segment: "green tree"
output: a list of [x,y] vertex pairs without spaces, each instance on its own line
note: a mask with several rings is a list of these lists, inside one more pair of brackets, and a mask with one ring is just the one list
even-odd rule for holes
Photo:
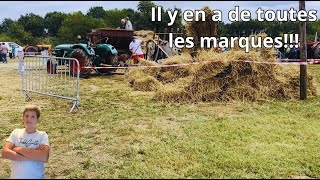
[[102,8],[104,7],[98,6],[94,7],[90,7],[89,11],[87,12],[87,16],[90,16],[94,18],[101,19],[105,19],[106,15],[106,11]]
[[18,20],[18,22],[22,25],[25,30],[25,31],[29,32],[35,37],[39,37],[43,36],[44,32],[45,23],[43,18],[41,16],[30,13],[31,14],[26,14],[24,17],[22,14]]
[[62,43],[72,43],[76,41],[77,34],[78,35],[80,35],[84,40],[84,38],[88,36],[86,35],[92,31],[92,29],[98,28],[102,28],[106,26],[103,20],[99,19],[91,18],[93,17],[83,15],[80,11],[68,15],[65,20],[64,20],[60,29],[59,28],[58,36],[61,44]]
[[[106,16],[105,21],[107,27],[111,28],[115,28],[120,26],[120,20],[128,16],[133,23],[135,22],[134,15],[134,10],[129,8],[130,9],[121,9],[121,10],[116,8],[116,9],[107,10],[106,12]],[[135,24],[132,25],[135,26]]]
[[39,43],[42,44],[49,44],[55,46],[59,44],[58,39],[56,37],[52,37],[48,36],[48,37],[43,38],[39,40]]
[[320,19],[319,19],[315,22],[310,22],[310,24],[314,29],[316,32],[320,33]]
[[176,18],[173,24],[169,27],[168,27],[168,23],[170,23],[170,18],[168,14],[164,11],[162,11],[162,15],[163,19],[161,23],[160,21],[160,26],[165,27],[172,28],[181,28],[182,26],[182,10],[178,8],[174,7],[174,9],[169,9],[165,11],[177,11],[178,13]]
[[9,42],[14,41],[12,42],[17,42],[17,39],[14,39],[7,35],[8,34],[3,33],[1,34],[0,35],[0,42]]
[[44,19],[45,21],[45,28],[49,29],[48,30],[48,35],[51,36],[57,36],[58,31],[60,28],[62,24],[62,23],[67,16],[67,14],[55,11],[56,12],[51,12],[47,13]]
[[[135,14],[135,20],[136,27],[134,24],[136,30],[142,29],[147,30],[154,30],[155,28],[161,30],[162,32],[164,28],[181,28],[182,26],[182,10],[178,8],[171,9],[165,10],[161,5],[162,10],[161,15],[162,13],[162,21],[160,22],[152,22],[152,9],[153,7],[157,7],[157,5],[151,1],[140,1],[138,5],[138,10]],[[166,11],[178,11],[178,13],[175,21],[173,25],[169,27],[168,24],[170,21],[169,17]]]
[[159,22],[152,22],[151,20],[152,16],[152,7],[157,7],[156,4],[151,1],[140,1],[137,8],[138,10],[138,11],[135,15],[135,29],[153,30],[154,28],[158,28],[161,26]]
[[0,27],[1,32],[4,32],[8,30],[15,21],[13,21],[13,20],[9,18],[5,18],[2,23]]
[[10,40],[18,43],[23,44],[25,45],[28,44],[34,45],[38,43],[36,39],[31,34],[31,33],[25,31],[24,29],[19,23],[15,22],[10,26],[10,28],[4,33],[12,39]]

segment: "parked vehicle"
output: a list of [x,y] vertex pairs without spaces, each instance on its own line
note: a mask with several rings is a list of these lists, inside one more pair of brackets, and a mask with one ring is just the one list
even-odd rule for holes
[[8,49],[7,57],[8,56],[12,57],[10,55],[12,52],[12,46],[15,46],[16,50],[16,54],[18,51],[23,51],[23,47],[17,44],[18,43],[10,42],[0,42],[1,44],[4,43],[4,44]]
[[24,47],[24,52],[27,54],[32,55],[39,54],[41,51],[46,50],[47,50],[50,55],[52,49],[52,45],[40,44],[37,45],[33,46],[32,45],[28,45]]

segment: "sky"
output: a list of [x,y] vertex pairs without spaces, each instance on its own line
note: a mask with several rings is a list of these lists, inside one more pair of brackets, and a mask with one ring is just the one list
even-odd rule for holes
[[[33,13],[39,15],[43,17],[49,12],[57,11],[61,12],[68,13],[79,11],[83,12],[85,14],[87,13],[90,7],[98,6],[102,6],[105,10],[117,8],[120,9],[127,8],[131,8],[136,10],[138,5],[139,1],[1,1],[0,12],[0,21],[2,22],[4,18],[10,18],[17,21],[21,15],[25,15],[28,13]],[[220,10],[222,13],[222,18],[224,22],[228,23],[228,12],[236,7],[234,6],[239,6],[240,10],[250,10],[253,18],[255,18],[255,11],[260,7],[264,10],[288,10],[292,7],[298,10],[299,6],[298,7],[299,1],[153,1],[156,5],[160,5],[167,9],[176,7],[181,9],[184,11],[189,9],[192,10],[199,10],[207,4],[212,10]],[[313,9],[320,11],[320,1],[306,1],[306,9],[309,10]],[[320,17],[320,12],[316,12],[319,19]]]

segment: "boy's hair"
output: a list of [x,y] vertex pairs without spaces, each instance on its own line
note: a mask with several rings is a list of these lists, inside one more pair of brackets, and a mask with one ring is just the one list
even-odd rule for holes
[[23,115],[24,117],[25,113],[25,112],[30,111],[35,111],[37,115],[38,120],[39,118],[41,113],[40,112],[40,108],[38,106],[34,105],[27,105],[24,110]]

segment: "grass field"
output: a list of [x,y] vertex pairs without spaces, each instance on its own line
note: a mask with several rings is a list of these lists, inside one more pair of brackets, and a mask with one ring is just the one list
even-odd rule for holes
[[[294,100],[288,101],[268,101],[248,103],[235,102],[225,103],[173,104],[162,104],[152,100],[153,92],[146,92],[132,91],[124,77],[120,75],[112,76],[95,76],[88,79],[81,79],[80,89],[81,105],[80,111],[69,113],[72,103],[69,101],[32,94],[32,103],[39,105],[42,109],[42,115],[39,129],[48,132],[51,149],[49,161],[46,165],[46,174],[48,178],[320,178],[320,110],[320,97],[310,97],[305,101]],[[23,128],[21,121],[21,112],[26,104],[23,100],[16,61],[10,61],[9,64],[0,64],[0,130],[1,150],[5,140],[14,128]],[[0,159],[0,178],[9,178],[11,164],[9,160]],[[314,81],[320,93],[320,65],[308,66],[308,70],[314,77]]]

